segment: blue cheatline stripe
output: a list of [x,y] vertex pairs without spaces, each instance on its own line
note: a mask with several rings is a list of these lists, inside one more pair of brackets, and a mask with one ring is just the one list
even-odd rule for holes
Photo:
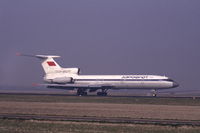
[[73,79],[76,81],[169,81],[173,82],[173,80],[169,79]]

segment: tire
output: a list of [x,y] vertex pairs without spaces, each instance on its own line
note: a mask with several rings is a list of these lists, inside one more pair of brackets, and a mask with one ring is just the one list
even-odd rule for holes
[[105,92],[97,92],[97,95],[100,96],[107,96],[107,93]]
[[77,90],[77,95],[80,96],[86,96],[87,94],[87,92],[81,90]]

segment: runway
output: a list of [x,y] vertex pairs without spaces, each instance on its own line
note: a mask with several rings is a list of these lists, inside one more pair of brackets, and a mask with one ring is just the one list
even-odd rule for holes
[[[133,97],[138,98],[136,97],[141,98],[174,98],[178,99],[185,98],[191,98],[200,99],[200,96],[159,96],[155,97],[151,96],[146,96],[130,95],[121,95],[117,94],[119,95],[113,95],[101,96],[93,95],[81,96],[84,97]],[[0,92],[0,95],[22,95],[27,96],[25,95],[29,96],[27,95],[43,96],[71,96],[80,97],[75,94],[68,94],[52,93],[31,93],[27,92],[29,93],[25,92],[26,93],[18,92]]]
[[40,120],[57,121],[67,121],[84,122],[91,122],[116,123],[121,123],[138,124],[149,124],[162,125],[179,126],[185,126],[183,125],[192,126],[200,126],[200,121],[190,120],[171,120],[153,119],[147,119],[125,118],[113,118],[105,117],[107,118],[101,117],[75,117],[77,116],[72,117],[60,115],[61,116],[55,115],[43,115],[19,114],[0,114],[0,119],[8,119],[25,120]]

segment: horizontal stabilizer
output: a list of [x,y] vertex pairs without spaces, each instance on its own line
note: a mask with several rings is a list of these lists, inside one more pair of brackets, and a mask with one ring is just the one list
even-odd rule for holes
[[61,56],[51,55],[32,55],[26,54],[16,53],[17,56],[21,56],[32,57],[37,58],[41,60],[41,64],[44,70],[45,74],[56,73],[57,73],[63,69],[59,66],[59,65],[54,59],[54,58],[58,58]]
[[19,53],[16,53],[16,56],[22,56],[33,57],[41,59],[55,58],[59,58],[61,56],[53,55],[32,55]]

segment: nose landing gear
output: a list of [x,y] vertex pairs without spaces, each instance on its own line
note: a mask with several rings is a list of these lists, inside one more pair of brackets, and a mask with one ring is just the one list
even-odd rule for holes
[[157,92],[156,89],[153,89],[152,92],[152,96],[155,97],[157,96]]

